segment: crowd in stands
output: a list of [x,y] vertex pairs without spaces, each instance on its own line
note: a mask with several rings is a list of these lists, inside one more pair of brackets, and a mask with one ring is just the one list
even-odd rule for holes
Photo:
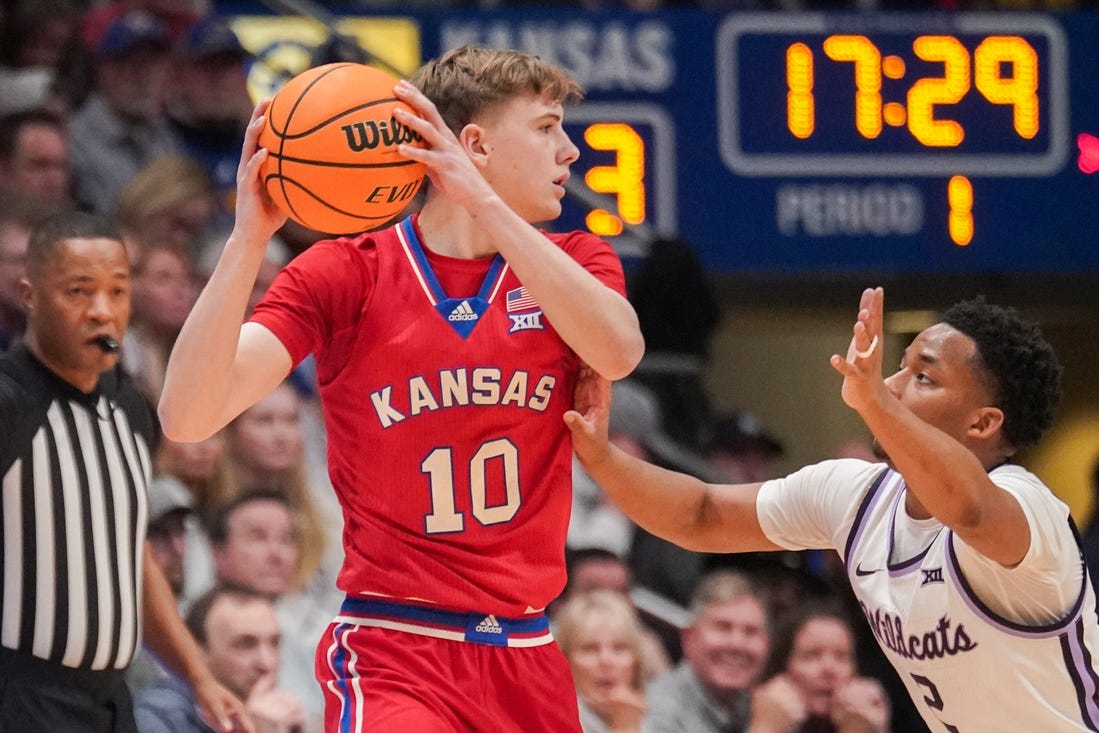
[[[21,0],[0,6],[0,350],[19,340],[24,325],[18,292],[26,244],[35,225],[60,207],[76,207],[111,217],[124,233],[133,267],[133,316],[121,359],[151,403],[158,402],[170,348],[215,261],[231,215],[236,166],[251,106],[245,84],[246,51],[225,23],[186,0],[117,0],[89,5],[71,0]],[[706,556],[684,550],[640,530],[615,508],[576,465],[573,523],[569,532],[569,587],[551,610],[556,636],[573,669],[586,733],[641,731],[652,733],[823,731],[879,733],[922,729],[863,627],[833,557],[779,552],[768,558]],[[308,360],[283,385],[209,439],[193,445],[162,440],[150,494],[149,538],[191,628],[221,680],[244,699],[260,730],[320,730],[322,699],[313,675],[314,643],[341,605],[335,581],[342,557],[340,515],[325,469],[325,435]],[[650,350],[637,375],[615,385],[610,428],[614,443],[658,463],[717,481],[760,481],[774,476],[785,447],[750,413],[715,414],[698,379],[719,310],[687,243],[667,239],[630,276],[630,291]],[[147,656],[130,670],[141,732],[203,730],[187,690]],[[273,241],[251,304],[290,257],[321,235],[290,225]],[[579,6],[649,9],[675,2],[576,0]],[[639,603],[639,588],[662,601]],[[701,6],[747,5],[699,0]]]

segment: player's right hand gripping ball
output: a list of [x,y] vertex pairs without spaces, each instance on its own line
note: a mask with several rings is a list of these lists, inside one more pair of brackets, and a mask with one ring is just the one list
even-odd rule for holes
[[393,109],[399,105],[409,108],[393,96],[396,79],[379,70],[363,64],[335,63],[312,68],[291,79],[272,99],[258,144],[270,151],[261,168],[262,181],[274,201],[288,216],[309,229],[336,235],[357,233],[381,227],[402,211],[412,200],[422,184],[426,167],[397,153],[397,144],[424,145],[418,134],[393,120]]

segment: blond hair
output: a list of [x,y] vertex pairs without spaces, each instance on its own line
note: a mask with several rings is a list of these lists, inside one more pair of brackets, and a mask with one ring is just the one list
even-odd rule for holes
[[622,632],[635,658],[634,668],[631,677],[631,688],[640,691],[644,689],[645,683],[642,659],[644,631],[639,616],[630,601],[620,593],[605,589],[596,589],[575,594],[567,601],[555,615],[554,637],[563,654],[570,660],[579,643],[579,635],[593,617],[608,619]]
[[709,573],[702,578],[697,585],[690,599],[689,609],[693,616],[697,617],[710,607],[743,597],[750,597],[757,601],[766,608],[766,604],[757,587],[747,576],[735,571],[727,570],[717,570]]
[[[250,412],[254,405],[228,424],[226,431],[227,444],[226,454],[228,459],[221,463],[219,480],[215,483],[222,490],[222,496],[217,497],[213,505],[215,512],[228,503],[243,495],[259,490],[270,491],[284,496],[293,510],[295,527],[299,541],[299,564],[294,586],[296,590],[304,589],[311,584],[321,566],[326,550],[326,524],[323,513],[314,495],[308,476],[304,448],[294,465],[274,476],[267,475],[257,483],[249,481],[245,467],[241,465],[237,431],[242,417]],[[276,389],[288,389],[297,396],[297,389],[288,381],[283,381]],[[303,407],[298,396],[299,418]]]
[[537,56],[517,51],[466,45],[449,51],[436,60],[428,61],[409,80],[435,104],[447,126],[456,134],[480,115],[519,94],[531,94],[559,103],[580,100],[583,88],[563,69],[549,63]]
[[136,174],[121,192],[115,202],[114,223],[126,232],[139,236],[146,223],[152,218],[176,210],[195,197],[204,196],[216,197],[216,187],[211,177],[199,163],[189,156],[181,154],[167,154],[157,158]]

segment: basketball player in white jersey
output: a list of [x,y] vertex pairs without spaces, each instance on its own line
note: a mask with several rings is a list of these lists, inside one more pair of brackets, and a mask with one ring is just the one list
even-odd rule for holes
[[592,377],[577,389],[577,410],[566,415],[577,453],[591,476],[645,529],[694,551],[716,552],[833,548],[840,553],[866,618],[932,731],[1099,731],[1099,633],[1094,596],[1068,510],[1036,476],[1009,462],[1016,451],[1036,443],[1049,427],[1060,395],[1060,364],[1039,330],[1010,311],[978,300],[958,303],[912,341],[894,375],[882,378],[883,291],[865,290],[847,357],[833,356],[830,363],[843,376],[842,397],[870,427],[885,464],[845,458],[812,465],[781,479],[746,485],[713,485],[639,461],[610,446],[606,440],[609,385]]

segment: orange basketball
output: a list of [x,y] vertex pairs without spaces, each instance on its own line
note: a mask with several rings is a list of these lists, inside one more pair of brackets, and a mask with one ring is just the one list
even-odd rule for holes
[[426,167],[397,153],[399,142],[422,146],[421,136],[393,119],[393,109],[399,105],[409,109],[395,98],[393,88],[397,80],[376,68],[356,63],[334,63],[310,69],[291,79],[272,99],[259,143],[270,152],[261,169],[262,181],[274,201],[293,219],[308,228],[328,234],[352,234],[376,228],[387,223],[412,201],[422,182]]

